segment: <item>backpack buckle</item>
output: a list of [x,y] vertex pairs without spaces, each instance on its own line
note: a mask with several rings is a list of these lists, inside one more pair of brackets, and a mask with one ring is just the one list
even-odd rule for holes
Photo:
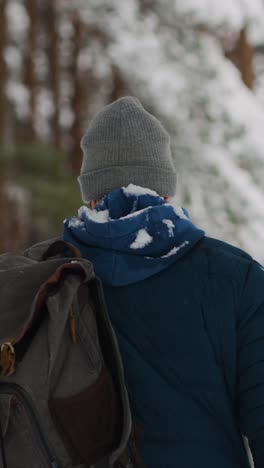
[[11,342],[7,342],[3,344],[2,345],[0,349],[1,354],[0,357],[0,365],[2,369],[1,373],[2,375],[3,376],[8,377],[12,375],[15,371],[15,368],[16,356],[14,347]]

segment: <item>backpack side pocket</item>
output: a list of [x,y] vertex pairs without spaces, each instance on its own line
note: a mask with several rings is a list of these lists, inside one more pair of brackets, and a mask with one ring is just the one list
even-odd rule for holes
[[[57,463],[49,446],[37,415],[30,399],[23,388],[15,384],[1,384],[0,389],[1,394],[0,397],[1,401],[0,408],[0,419],[2,431],[2,460],[4,465],[4,458],[6,458],[6,467],[27,466],[31,468],[47,468],[51,466],[58,467]],[[7,393],[3,393],[1,386],[6,388]]]
[[49,408],[54,422],[60,433],[69,453],[74,456],[74,461],[80,463],[85,463],[92,465],[98,462],[105,456],[115,450],[119,443],[121,435],[123,420],[123,416],[119,408],[120,406],[112,377],[105,367],[103,368],[97,380],[90,386],[76,395],[70,397],[57,399],[50,399],[49,404]]

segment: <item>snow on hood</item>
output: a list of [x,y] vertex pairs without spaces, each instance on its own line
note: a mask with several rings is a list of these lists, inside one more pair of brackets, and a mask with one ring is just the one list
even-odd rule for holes
[[96,273],[104,283],[114,285],[124,285],[142,280],[166,268],[189,251],[205,234],[191,223],[186,211],[167,202],[154,191],[130,184],[129,186],[114,191],[105,196],[93,210],[85,206],[79,208],[78,217],[73,217],[64,221],[64,228],[63,239],[79,247],[84,257],[92,262]]

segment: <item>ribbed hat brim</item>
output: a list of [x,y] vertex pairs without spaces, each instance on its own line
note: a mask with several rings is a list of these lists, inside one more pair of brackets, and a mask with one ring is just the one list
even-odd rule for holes
[[132,183],[142,187],[146,187],[155,191],[161,196],[171,196],[175,195],[176,185],[176,173],[172,170],[170,171],[163,168],[144,166],[113,166],[79,175],[79,180],[82,197],[84,202],[88,202],[96,199],[100,199],[106,194],[123,186],[127,186]]

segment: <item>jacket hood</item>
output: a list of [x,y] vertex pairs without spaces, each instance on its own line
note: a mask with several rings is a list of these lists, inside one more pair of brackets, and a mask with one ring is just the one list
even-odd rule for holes
[[78,212],[78,217],[67,218],[64,222],[64,231],[63,236],[64,240],[77,246],[84,257],[93,263],[95,272],[106,285],[120,286],[143,280],[163,270],[183,256],[205,235],[204,231],[197,228],[190,221],[186,211],[167,202],[155,192],[147,189],[131,185],[108,193],[93,210],[85,206],[81,207]]

